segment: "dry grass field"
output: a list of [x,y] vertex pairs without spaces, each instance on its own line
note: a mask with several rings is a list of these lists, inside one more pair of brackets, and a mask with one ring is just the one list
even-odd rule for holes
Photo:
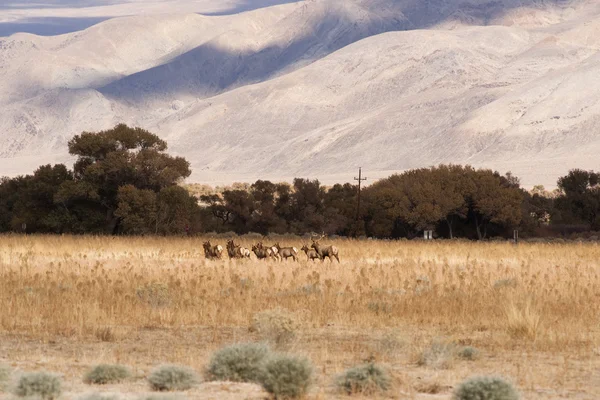
[[[0,235],[0,362],[13,367],[13,377],[25,371],[45,370],[63,374],[66,398],[77,398],[83,394],[100,391],[119,392],[132,399],[150,391],[144,378],[153,367],[164,362],[188,365],[201,374],[214,351],[226,344],[267,340],[280,350],[309,357],[316,369],[309,399],[346,398],[331,384],[338,373],[351,366],[371,360],[386,366],[393,376],[393,389],[379,397],[401,399],[450,399],[455,386],[467,377],[485,374],[504,376],[515,384],[524,399],[600,399],[600,247],[595,244],[527,244],[454,242],[362,241],[341,240],[329,241],[340,248],[341,262],[308,263],[302,252],[299,262],[262,262],[255,260],[205,260],[201,238],[134,238]],[[265,398],[265,393],[256,385],[212,382],[183,393],[187,399]],[[101,363],[118,363],[130,366],[135,376],[124,383],[96,388],[83,383],[82,378],[89,367]],[[290,317],[284,333],[252,329],[255,319],[268,315]],[[480,353],[474,361],[455,356],[460,346],[474,346]],[[280,240],[300,249],[303,240]],[[240,237],[239,242],[249,247],[251,239]],[[0,393],[0,398],[10,398],[10,393]]]

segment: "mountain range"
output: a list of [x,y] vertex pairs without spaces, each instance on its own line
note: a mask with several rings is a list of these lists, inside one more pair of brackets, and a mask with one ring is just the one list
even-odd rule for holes
[[185,156],[193,166],[192,182],[222,183],[263,178],[282,180],[297,176],[318,178],[326,182],[351,180],[360,165],[374,178],[397,171],[443,163],[458,163],[509,171],[521,177],[524,187],[542,184],[553,188],[557,178],[571,168],[598,169],[600,146],[600,2],[593,0],[314,0],[231,5],[231,9],[207,8],[211,0],[204,0],[205,14],[191,13],[195,4],[186,4],[185,13],[164,13],[174,7],[158,7],[145,14],[109,18],[86,29],[55,36],[15,33],[0,39],[0,176],[28,173],[44,162],[70,162],[65,144],[76,133],[106,129],[121,122],[143,127],[167,139],[171,153]]

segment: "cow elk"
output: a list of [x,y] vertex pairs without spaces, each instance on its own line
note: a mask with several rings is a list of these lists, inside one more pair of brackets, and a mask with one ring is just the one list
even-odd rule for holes
[[[266,247],[272,251],[272,257],[275,259],[280,261],[281,259],[278,248],[274,245]],[[259,248],[260,247],[264,247],[262,241],[258,243]],[[268,237],[264,235],[262,236],[262,240],[264,240],[268,239]]]
[[336,246],[331,245],[329,246],[323,246],[318,242],[326,235],[322,235],[319,239],[315,240],[313,238],[311,247],[318,253],[322,261],[324,261],[325,257],[329,258],[330,262],[332,262],[332,256],[339,262],[340,262],[339,256],[339,252]]
[[321,259],[320,255],[319,254],[316,250],[313,249],[308,247],[305,243],[301,249],[303,251],[304,251],[307,257],[307,261],[313,261],[316,259]]
[[223,251],[223,247],[220,245],[211,245],[210,241],[208,241],[203,243],[204,253],[205,251],[205,257],[208,259],[221,259]]
[[252,250],[255,254],[258,259],[262,260],[275,257],[273,252],[270,248],[266,247],[263,246],[262,241],[257,244],[252,246]]
[[278,254],[281,258],[283,261],[283,259],[287,260],[288,258],[292,257],[294,261],[298,261],[298,250],[294,247],[281,247],[279,243],[276,243],[275,246],[278,250]]
[[227,243],[227,251],[230,258],[230,259],[237,258],[250,258],[250,250],[246,248],[236,244],[233,240],[229,240]]

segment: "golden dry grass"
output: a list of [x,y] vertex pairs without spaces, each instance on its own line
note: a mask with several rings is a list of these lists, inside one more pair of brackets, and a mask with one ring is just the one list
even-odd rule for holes
[[[453,241],[406,242],[336,240],[343,262],[308,263],[302,252],[300,262],[206,261],[202,252],[202,238],[130,238],[47,236],[4,236],[0,238],[0,335],[6,361],[24,369],[39,369],[39,358],[53,361],[44,366],[76,379],[87,366],[99,361],[128,363],[145,371],[159,361],[184,363],[201,370],[213,349],[235,341],[260,340],[260,334],[249,329],[257,312],[277,308],[288,310],[299,322],[298,333],[285,349],[309,355],[317,367],[317,382],[310,395],[316,399],[339,396],[329,385],[337,372],[373,358],[389,366],[396,378],[392,398],[449,398],[453,386],[471,374],[494,373],[509,376],[529,398],[595,398],[599,396],[597,348],[599,343],[600,247],[594,244],[536,244],[480,243]],[[483,356],[475,362],[453,360],[446,369],[418,366],[414,359],[435,340],[478,347]],[[301,248],[302,239],[280,241]],[[242,237],[239,242],[250,247],[251,241]]]

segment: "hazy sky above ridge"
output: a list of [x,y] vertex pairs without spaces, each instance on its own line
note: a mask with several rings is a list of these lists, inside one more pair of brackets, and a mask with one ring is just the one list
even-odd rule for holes
[[298,0],[5,0],[0,3],[0,37],[7,36],[19,32],[23,32],[46,36],[62,34],[81,30],[110,18],[129,15],[172,13],[231,14],[268,6],[296,1]]

